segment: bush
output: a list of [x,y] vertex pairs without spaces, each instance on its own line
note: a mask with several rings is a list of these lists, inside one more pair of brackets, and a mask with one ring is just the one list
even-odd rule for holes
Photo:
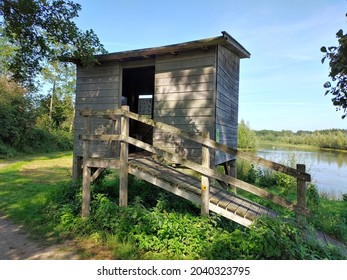
[[256,149],[257,143],[256,139],[256,135],[254,131],[249,128],[249,124],[242,120],[240,124],[238,126],[238,148],[243,149]]
[[6,145],[0,140],[0,159],[6,159],[14,157],[17,153],[17,151],[13,148]]
[[[155,258],[166,259],[286,259],[343,258],[338,253],[331,249],[321,247],[318,243],[303,241],[304,232],[292,222],[279,218],[274,219],[262,216],[250,229],[244,228],[224,218],[212,215],[209,219],[201,217],[192,204],[131,176],[129,180],[129,207],[118,207],[115,189],[119,181],[111,176],[106,172],[93,183],[92,189],[91,213],[88,219],[80,219],[81,199],[81,184],[67,184],[54,196],[55,208],[50,206],[51,214],[55,213],[55,218],[58,224],[55,231],[61,232],[60,236],[97,236],[109,244],[110,240],[117,242],[130,249],[134,258],[140,258],[151,259]],[[147,197],[149,193],[154,194],[148,199]],[[117,248],[121,245],[112,245]]]

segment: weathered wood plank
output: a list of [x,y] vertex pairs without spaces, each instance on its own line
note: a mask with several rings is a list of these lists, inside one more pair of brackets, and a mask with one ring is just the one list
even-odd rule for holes
[[[119,170],[119,181],[120,179],[119,188],[119,205],[122,206],[127,206],[128,204],[128,142],[124,141],[121,142],[120,153],[120,160],[121,164]],[[129,120],[128,116],[122,114],[121,119],[121,135],[125,140],[129,135]],[[123,106],[124,110],[129,110],[129,107],[124,107]]]
[[[209,215],[209,204],[210,190],[210,186],[209,177],[202,175],[201,178],[201,214],[207,216]],[[208,147],[204,146],[202,146],[202,151],[201,155],[202,161],[201,165],[206,168],[210,168],[210,152]],[[209,138],[209,134],[208,132],[204,132],[202,136],[206,138]]]
[[229,211],[219,207],[213,204],[210,204],[210,210],[225,217],[238,223],[246,227],[250,227],[252,223],[252,221],[239,216],[239,215],[233,213]]
[[152,176],[154,175],[149,174],[144,170],[139,169],[131,164],[129,164],[128,170],[130,174],[134,175],[141,179],[146,181],[163,189],[175,194],[188,200],[198,204],[200,203],[200,197],[194,193],[188,192],[183,189],[178,188],[177,185],[175,185],[168,181],[161,179],[163,178]]
[[[199,116],[210,116],[213,114],[214,110],[214,109],[210,107],[204,108],[199,108],[194,107],[190,108],[183,108],[185,109],[179,108],[175,109],[174,113],[175,117],[189,116],[190,117],[198,115]],[[164,109],[160,108],[156,110],[155,111],[155,116],[159,117],[164,116],[169,116],[173,114],[173,113],[172,109]]]
[[76,97],[79,98],[90,98],[109,97],[113,97],[118,96],[119,90],[119,89],[115,91],[116,90],[107,90],[105,89],[101,91],[99,90],[81,90],[77,89],[76,92]]
[[201,67],[185,69],[179,69],[175,70],[171,69],[164,69],[160,71],[156,68],[155,79],[156,81],[162,79],[171,79],[178,80],[182,78],[183,79],[188,76],[194,76],[194,75],[198,76],[214,74],[215,70],[214,66],[207,66],[205,67]]
[[[189,127],[193,127],[202,125],[211,126],[211,116],[202,115],[204,116],[197,115],[192,117],[193,116],[177,116],[173,115],[175,116],[156,116],[156,119],[160,121],[161,122],[170,124],[175,126],[181,124],[181,125],[185,125],[187,127],[186,130],[189,130]],[[197,130],[196,132],[202,132],[201,130]]]
[[91,141],[97,141],[95,140],[102,141],[118,141],[126,139],[123,136],[119,135],[114,135],[116,134],[110,135],[106,134],[102,134],[100,135],[80,135],[79,138],[80,140]]
[[120,161],[119,159],[107,158],[88,158],[85,163],[85,165],[89,167],[108,168],[119,169],[120,167]]
[[258,196],[265,198],[271,201],[284,207],[303,214],[308,214],[308,213],[294,204],[280,197],[270,193],[262,189],[237,179],[220,173],[211,169],[203,167],[199,164],[183,158],[177,155],[169,153],[154,147],[148,144],[133,138],[128,137],[127,142],[131,144],[139,147],[150,152],[158,155],[162,157],[166,160],[176,161],[204,175],[221,180],[227,183],[236,187],[247,191]]
[[244,216],[244,218],[246,218],[250,220],[254,220],[255,219],[262,214],[259,212],[260,208],[258,205],[253,205],[255,204],[251,203],[247,211]]
[[179,85],[194,84],[205,83],[209,83],[214,82],[214,75],[212,71],[210,74],[194,73],[194,70],[191,70],[187,75],[173,76],[172,74],[170,75],[164,75],[166,76],[162,77],[159,75],[157,75],[155,81],[155,85],[156,87],[163,86],[169,86],[174,84]]
[[76,90],[77,92],[82,91],[94,91],[113,90],[119,90],[119,83],[117,82],[112,83],[108,82],[104,82],[106,83],[93,83],[77,84],[76,86]]
[[[89,216],[90,210],[90,195],[91,189],[90,191],[91,181],[91,169],[86,164],[86,162],[89,156],[89,150],[90,146],[88,141],[83,141],[83,169],[82,190],[82,211],[81,216],[84,218]],[[90,134],[90,117],[85,117],[84,120],[84,133],[86,134]]]
[[78,77],[76,81],[76,85],[89,84],[93,84],[98,83],[96,84],[103,83],[110,83],[114,84],[115,83],[119,83],[120,79],[121,78],[117,75],[109,75],[111,76],[103,75],[105,76],[101,76],[91,77],[92,76],[84,77]]
[[[165,102],[165,100],[160,101],[157,106],[158,106],[158,110],[165,110],[180,109],[198,108],[202,108],[200,109],[203,110],[206,108],[211,108],[211,99],[197,99],[193,102],[186,102],[186,100],[178,100],[175,102]],[[154,97],[157,102],[159,102],[159,100],[158,100]],[[156,110],[156,108],[153,109]]]
[[239,150],[227,146],[216,142],[210,139],[205,139],[199,135],[194,135],[187,133],[169,125],[162,123],[160,123],[145,117],[136,115],[135,113],[127,112],[128,116],[133,119],[143,122],[154,127],[168,131],[197,142],[219,150],[233,155],[244,159],[256,164],[262,165],[270,168],[276,171],[281,172],[294,177],[302,179],[306,181],[311,181],[311,176],[307,173],[303,173],[293,168],[265,159],[261,158]]
[[162,123],[153,120],[144,116],[141,116],[131,112],[126,112],[121,109],[117,110],[109,110],[103,111],[89,110],[81,111],[81,115],[86,116],[96,115],[100,116],[104,116],[112,118],[116,118],[116,114],[125,114],[130,118],[144,123],[152,126],[159,129],[165,130],[169,132],[174,133],[179,136],[192,140],[205,145],[211,148],[217,149],[226,153],[228,153],[256,164],[262,165],[270,168],[276,171],[284,173],[294,177],[299,178],[306,181],[311,181],[311,177],[310,174],[301,172],[293,168],[265,159],[261,158],[239,150],[227,146],[216,142],[210,139],[206,139],[200,136],[185,132],[175,127]]
[[[137,159],[129,162],[129,172],[137,176],[141,173],[140,178],[150,182],[158,186],[196,203],[200,205],[199,192],[199,187],[193,187],[189,186],[181,188],[184,184],[184,181],[183,181],[176,179],[183,176],[183,180],[186,174],[181,174],[177,176],[180,172],[176,171],[169,167],[156,163],[149,159]],[[251,223],[251,220],[245,219],[237,215],[210,203],[209,208],[210,206],[211,211],[215,212],[240,223],[248,227]],[[225,202],[223,202],[229,206],[232,202],[232,199],[229,198],[229,194],[225,192],[224,193],[220,193],[221,191],[211,187],[211,196],[213,192],[215,194],[218,192],[220,196],[225,198]],[[187,176],[194,179],[198,183],[198,179],[190,176]],[[162,176],[161,174],[163,173],[168,175]],[[243,201],[237,197],[238,201]],[[222,199],[218,199],[219,202]],[[236,204],[235,208],[239,204]]]
[[77,71],[76,76],[77,74],[77,80],[81,78],[96,78],[108,76],[115,76],[113,77],[119,76],[120,72],[120,68],[119,64],[113,64],[115,63],[111,64],[96,65],[93,67],[77,67]]
[[81,216],[84,218],[89,216],[90,212],[90,197],[91,189],[90,191],[91,181],[91,168],[84,165],[83,167],[83,171],[82,190],[82,209]]
[[112,107],[116,107],[115,106],[117,103],[118,105],[119,97],[114,95],[115,96],[106,96],[88,97],[77,97],[76,100],[76,104],[79,104],[78,108],[79,107],[83,104],[85,106],[93,106],[94,108],[94,104],[106,104],[108,105],[104,107],[107,107],[111,105],[109,104],[113,104]]
[[172,55],[166,56],[157,57],[156,62],[156,72],[170,71],[178,69],[192,69],[196,68],[209,66],[213,66],[215,62],[215,54],[214,50],[206,52],[198,51],[194,53],[190,52],[187,54],[180,54],[174,57]]
[[[167,86],[155,87],[155,94],[156,94],[158,98],[160,94],[167,94],[165,95],[168,99],[172,94],[176,98],[170,100],[182,100],[185,95],[191,99],[203,99],[203,96],[207,98],[211,95],[211,91],[213,91],[214,87],[213,83],[199,83],[197,84],[175,85]],[[181,98],[177,98],[181,96],[183,97]],[[155,99],[160,101],[161,99]]]

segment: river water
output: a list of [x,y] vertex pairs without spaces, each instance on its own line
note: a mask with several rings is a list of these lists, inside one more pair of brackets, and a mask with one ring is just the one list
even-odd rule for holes
[[330,197],[340,199],[343,194],[347,194],[347,152],[319,150],[302,150],[295,148],[289,148],[270,146],[263,146],[258,149],[257,154],[259,156],[274,161],[288,165],[292,162],[305,164],[307,172],[311,174],[312,181],[317,187],[319,192],[327,195]]

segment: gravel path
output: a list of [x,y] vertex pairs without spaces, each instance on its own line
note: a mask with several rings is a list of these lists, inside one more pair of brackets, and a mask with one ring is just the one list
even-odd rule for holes
[[66,260],[79,259],[78,253],[74,250],[74,246],[71,242],[67,242],[63,244],[55,245],[47,247],[39,245],[40,244],[29,239],[28,234],[24,233],[20,226],[14,224],[7,218],[0,214],[0,260]]

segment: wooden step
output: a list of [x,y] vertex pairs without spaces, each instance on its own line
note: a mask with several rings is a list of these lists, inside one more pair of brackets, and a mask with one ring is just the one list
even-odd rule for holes
[[[171,167],[155,161],[150,158],[134,158],[129,161],[129,173],[133,174],[157,186],[199,204],[201,203],[200,198],[201,193],[200,184],[200,180],[197,178],[179,171]],[[265,207],[264,207],[246,199],[215,187],[216,186],[210,186],[210,210],[219,214],[229,219],[230,219],[249,227],[254,219],[262,215],[277,215]]]

